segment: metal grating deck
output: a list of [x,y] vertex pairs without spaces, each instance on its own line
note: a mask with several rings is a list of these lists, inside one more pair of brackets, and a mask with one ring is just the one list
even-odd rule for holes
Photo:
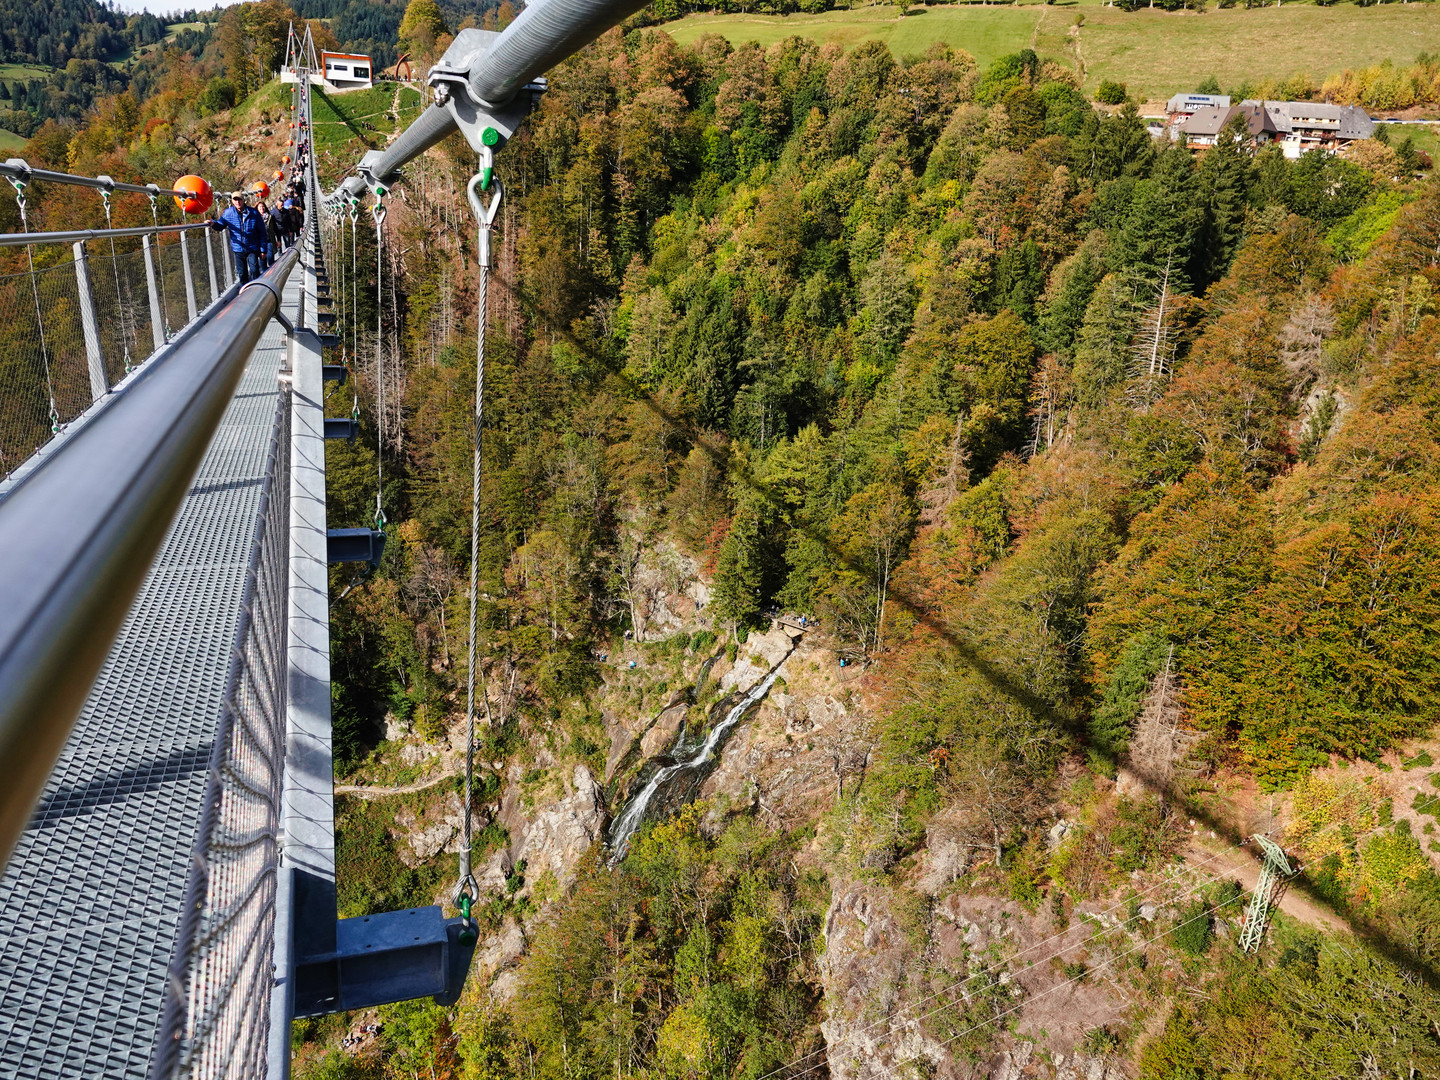
[[[272,321],[255,352],[189,493],[70,737],[38,808],[0,883],[0,1077],[32,1080],[146,1077],[156,1035],[165,971],[171,957],[212,742],[237,621],[278,394],[276,375],[286,348],[279,324]],[[297,299],[300,274],[284,290],[287,311]]]

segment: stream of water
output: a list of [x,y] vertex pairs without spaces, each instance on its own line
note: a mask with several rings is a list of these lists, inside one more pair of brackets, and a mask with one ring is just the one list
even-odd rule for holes
[[[651,802],[662,786],[682,773],[699,771],[712,761],[717,748],[729,732],[748,710],[766,694],[780,674],[777,670],[771,672],[758,682],[729,710],[721,721],[713,726],[703,743],[689,760],[677,762],[659,769],[636,795],[632,797],[614,823],[611,832],[612,866],[625,856],[631,838],[643,822]],[[685,732],[681,731],[677,751],[682,751]]]

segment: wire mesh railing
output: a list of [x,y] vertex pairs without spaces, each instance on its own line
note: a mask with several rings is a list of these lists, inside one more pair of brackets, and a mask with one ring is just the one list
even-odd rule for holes
[[186,299],[186,281],[179,242],[160,235],[156,247],[157,271],[160,277],[159,285],[167,338],[190,322]]
[[288,392],[280,396],[273,428],[257,526],[251,547],[242,608],[208,777],[204,811],[194,849],[203,873],[192,873],[160,1027],[156,1076],[201,1078],[254,1077],[264,1072],[274,971],[275,904],[286,723],[286,629],[289,571],[289,482],[291,401]]
[[79,311],[76,279],[73,267],[62,264],[51,268],[0,276],[0,475],[7,475],[89,406],[92,398]]
[[90,275],[107,381],[113,386],[154,351],[154,343],[143,250],[138,239],[124,239],[116,243],[113,257],[109,245],[96,245],[102,253],[90,255]]
[[69,234],[35,234],[34,266],[0,277],[0,481],[4,479],[217,300],[211,281],[223,292],[225,243],[208,242],[201,224],[180,231],[173,226],[152,230],[111,230]]

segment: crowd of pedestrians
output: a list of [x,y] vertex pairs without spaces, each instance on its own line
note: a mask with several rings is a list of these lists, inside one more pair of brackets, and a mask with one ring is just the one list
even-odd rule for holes
[[304,171],[308,146],[303,140],[298,147],[291,178],[283,193],[276,196],[272,205],[258,196],[258,192],[238,190],[231,193],[229,208],[209,222],[211,229],[227,233],[238,280],[243,284],[261,275],[282,252],[298,242],[303,225],[305,184]]

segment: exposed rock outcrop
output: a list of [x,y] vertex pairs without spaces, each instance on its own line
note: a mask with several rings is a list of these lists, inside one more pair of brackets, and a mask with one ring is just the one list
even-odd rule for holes
[[401,809],[395,817],[396,835],[404,840],[396,852],[404,865],[414,867],[444,852],[456,853],[459,849],[459,836],[462,825],[461,798],[452,792],[430,805],[422,815],[407,807]]
[[835,887],[825,925],[826,948],[820,962],[827,1018],[820,1026],[826,1042],[827,1063],[832,1080],[865,1080],[893,1076],[906,1063],[923,1062],[937,1071],[949,1058],[939,1041],[926,1035],[910,1013],[896,1013],[904,1005],[907,974],[917,960],[890,907],[891,892],[879,886],[843,885]]
[[523,929],[515,919],[507,916],[498,931],[485,939],[476,949],[473,964],[482,979],[492,980],[491,993],[498,1000],[510,1000],[518,986],[518,980],[510,969],[524,952],[527,942]]
[[518,816],[516,803],[507,791],[507,803],[510,813],[511,843],[510,854],[515,863],[525,862],[526,892],[548,872],[561,889],[569,884],[580,861],[600,837],[604,821],[604,807],[601,790],[588,768],[577,764],[572,774],[570,788],[566,796],[540,810],[528,821]]

